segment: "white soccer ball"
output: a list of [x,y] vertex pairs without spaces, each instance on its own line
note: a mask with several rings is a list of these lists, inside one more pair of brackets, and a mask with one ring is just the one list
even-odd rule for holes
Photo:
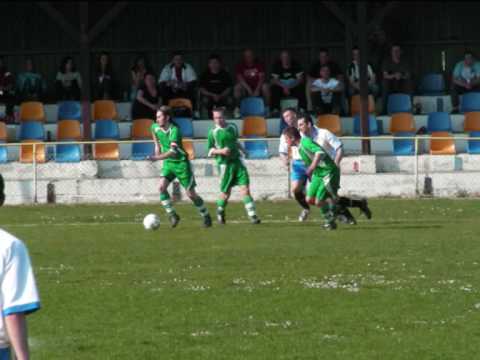
[[144,228],[147,230],[154,230],[158,229],[160,225],[160,221],[159,217],[155,214],[149,214],[147,215],[146,215],[143,221]]

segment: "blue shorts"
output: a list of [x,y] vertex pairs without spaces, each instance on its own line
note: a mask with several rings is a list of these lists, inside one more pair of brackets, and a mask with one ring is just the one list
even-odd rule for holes
[[10,349],[8,348],[2,348],[4,349],[0,349],[0,360],[9,360],[11,359],[10,354]]
[[291,180],[294,181],[301,181],[305,182],[307,181],[306,168],[305,163],[301,160],[293,160],[292,165],[291,176]]

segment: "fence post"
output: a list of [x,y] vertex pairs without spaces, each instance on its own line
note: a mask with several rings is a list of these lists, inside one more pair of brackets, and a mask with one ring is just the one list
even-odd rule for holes
[[419,149],[418,138],[419,137],[415,136],[415,162],[414,167],[415,185],[415,193],[417,197],[420,195],[419,189],[418,186],[419,175],[418,172],[418,151]]
[[37,150],[36,145],[37,144],[33,143],[33,201],[35,205],[37,202],[37,167],[36,154]]
[[291,163],[289,160],[287,170],[287,199],[291,199],[292,198],[291,191]]

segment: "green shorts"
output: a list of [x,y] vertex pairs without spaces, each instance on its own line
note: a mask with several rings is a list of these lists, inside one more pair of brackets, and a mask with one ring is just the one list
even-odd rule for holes
[[180,161],[178,162],[164,162],[162,168],[161,173],[161,177],[164,177],[170,182],[177,178],[179,182],[184,189],[189,190],[193,189],[196,185],[194,175],[189,161]]
[[307,197],[311,199],[315,198],[316,199],[322,201],[328,198],[336,199],[339,188],[340,182],[340,175],[338,171],[334,172],[322,177],[313,175],[307,189]]
[[220,185],[220,189],[222,193],[228,193],[232,187],[237,186],[249,186],[249,175],[247,169],[240,160],[231,163],[225,164],[220,164],[219,169],[221,180]]

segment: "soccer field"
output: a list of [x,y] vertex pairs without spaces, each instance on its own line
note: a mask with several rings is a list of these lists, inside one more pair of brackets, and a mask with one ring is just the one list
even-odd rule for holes
[[[339,224],[338,231],[324,232],[319,212],[315,210],[307,223],[297,223],[299,209],[294,202],[258,202],[257,207],[263,223],[257,226],[249,225],[242,204],[230,204],[227,214],[227,226],[202,229],[196,210],[190,205],[176,205],[182,220],[176,229],[170,229],[160,205],[4,207],[0,209],[2,227],[26,241],[34,265],[43,308],[29,318],[32,359],[188,359],[477,359],[480,345],[480,208],[477,200],[371,200],[373,219],[369,221],[354,212],[359,222],[356,226]],[[146,232],[140,222],[149,212],[159,213],[162,223],[158,231]]]

